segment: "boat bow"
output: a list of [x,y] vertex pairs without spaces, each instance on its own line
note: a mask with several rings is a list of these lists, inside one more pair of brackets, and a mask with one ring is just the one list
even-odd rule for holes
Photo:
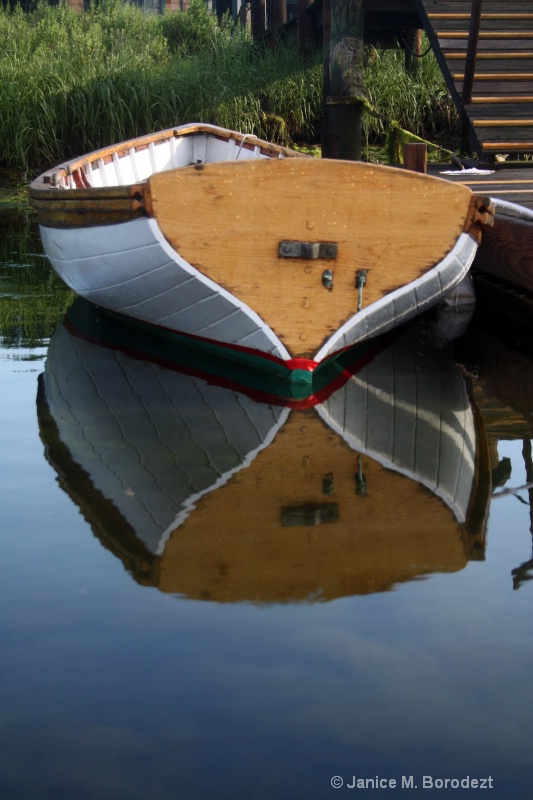
[[382,333],[427,308],[464,278],[474,257],[483,227],[493,221],[490,202],[473,194],[467,187],[396,168],[322,159],[268,159],[242,162],[201,164],[154,174],[147,183],[143,198],[148,216],[156,221],[166,239],[184,260],[254,311],[279,338],[291,356],[318,361],[358,340]]

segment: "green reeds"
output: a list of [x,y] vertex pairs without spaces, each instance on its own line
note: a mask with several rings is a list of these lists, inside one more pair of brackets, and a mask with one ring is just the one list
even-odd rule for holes
[[446,147],[457,138],[458,116],[435,58],[425,41],[423,47],[424,56],[420,58],[415,71],[405,69],[405,55],[401,49],[377,50],[373,48],[369,50],[365,72],[365,94],[371,107],[377,111],[378,115],[365,114],[364,127],[367,138],[370,142],[381,141],[390,131],[392,123],[422,138]]
[[[227,19],[221,24],[206,10],[203,0],[193,0],[187,13],[174,12],[163,16],[146,15],[139,9],[116,0],[109,0],[80,15],[65,6],[54,7],[39,5],[34,13],[0,11],[0,40],[6,43],[0,55],[0,166],[31,172],[117,141],[189,121],[206,121],[250,132],[280,140],[314,139],[320,118],[320,71],[306,64],[292,45],[281,46],[275,51],[253,42],[249,32]],[[285,124],[273,125],[274,119],[283,120]]]
[[[253,41],[249,31],[226,17],[220,22],[208,11],[204,0],[191,0],[188,11],[151,15],[121,0],[100,0],[99,4],[80,14],[65,5],[51,6],[40,2],[32,12],[0,10],[0,167],[31,174],[75,156],[115,142],[182,123],[194,121],[210,122],[285,144],[319,142],[322,117],[322,69],[320,52],[312,59],[304,59],[292,43],[279,41],[274,48]],[[426,138],[453,125],[452,106],[433,58],[425,59],[415,78],[404,71],[402,53],[371,51],[365,78],[370,104],[383,116]],[[378,117],[366,116],[365,129],[369,142],[383,138],[387,127]]]

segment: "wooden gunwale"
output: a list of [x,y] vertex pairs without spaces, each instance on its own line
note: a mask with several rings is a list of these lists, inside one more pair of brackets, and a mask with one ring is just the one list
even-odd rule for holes
[[40,187],[36,190],[38,194],[32,195],[32,206],[36,208],[45,208],[52,202],[59,211],[86,200],[97,204],[103,209],[116,201],[130,200],[135,197],[142,197],[144,183],[128,185],[93,188],[78,188],[74,190],[64,190]]
[[145,216],[146,212],[142,201],[144,188],[142,184],[94,188],[79,188],[72,190],[39,187],[35,192],[30,194],[30,204],[37,212],[39,223],[51,227],[83,227],[99,225],[110,225]]
[[[79,188],[69,190],[39,186],[35,193],[31,195],[31,205],[37,211],[39,223],[53,227],[86,227],[98,225],[111,225],[141,217],[154,217],[149,183],[150,179],[146,181],[129,185],[92,188]],[[486,212],[492,213],[489,199],[475,195],[471,199],[470,208],[465,216],[463,231],[479,238],[479,225],[481,212],[481,224],[486,224]],[[188,167],[178,167],[172,170],[168,174],[177,173]]]

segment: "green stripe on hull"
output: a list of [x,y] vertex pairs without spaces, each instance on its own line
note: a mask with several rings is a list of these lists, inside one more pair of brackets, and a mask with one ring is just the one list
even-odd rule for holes
[[194,339],[186,335],[160,328],[123,315],[98,308],[79,297],[68,310],[64,323],[73,334],[109,348],[120,350],[134,357],[152,361],[168,368],[196,374],[206,380],[253,395],[256,399],[276,403],[318,402],[348,378],[350,374],[365,363],[383,347],[383,342],[376,340],[366,341],[322,362],[313,369],[303,369],[252,351],[234,348],[209,340]]

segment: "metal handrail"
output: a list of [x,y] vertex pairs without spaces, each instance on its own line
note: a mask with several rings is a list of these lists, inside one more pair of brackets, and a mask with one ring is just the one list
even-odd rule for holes
[[462,99],[464,105],[471,102],[475,70],[479,37],[482,6],[483,0],[472,0],[472,7],[468,43],[464,73]]

